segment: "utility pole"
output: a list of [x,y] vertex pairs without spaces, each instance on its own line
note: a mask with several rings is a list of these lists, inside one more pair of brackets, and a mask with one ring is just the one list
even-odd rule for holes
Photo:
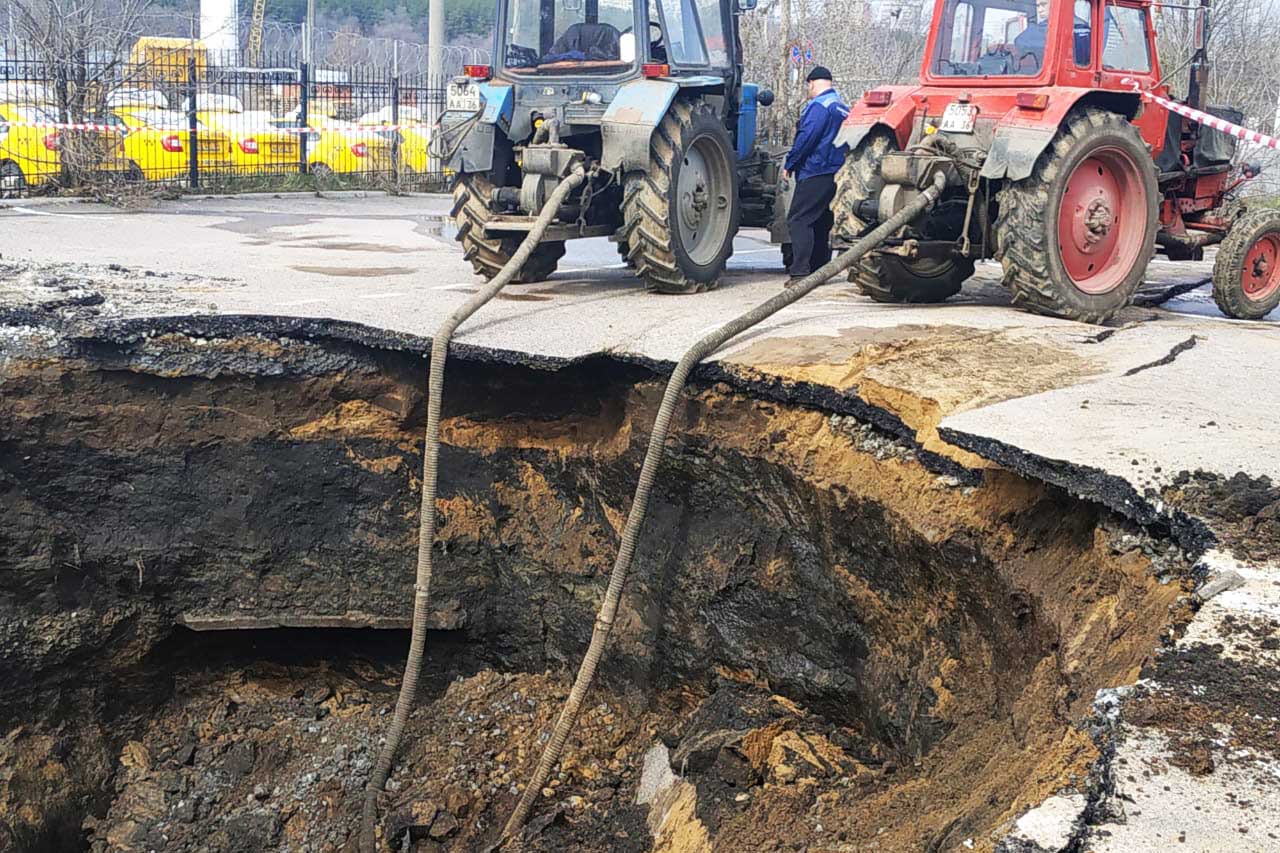
[[314,37],[315,27],[315,0],[307,0],[306,9],[306,15],[304,31],[304,56],[306,61],[310,64],[313,60]]
[[444,0],[429,0],[428,43],[428,70],[429,80],[428,85],[433,87],[442,86],[440,79],[442,75],[443,59],[443,51],[446,37],[445,33]]

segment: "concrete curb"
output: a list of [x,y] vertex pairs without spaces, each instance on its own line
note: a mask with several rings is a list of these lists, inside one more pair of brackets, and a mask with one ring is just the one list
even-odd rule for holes
[[[236,200],[257,201],[324,198],[329,199],[348,199],[404,197],[437,200],[451,205],[452,197],[449,193],[423,193],[411,192],[393,194],[383,190],[350,190],[314,191],[296,191],[235,193],[219,194],[199,193],[185,194],[173,199],[157,199],[157,201],[232,201]],[[21,207],[31,208],[70,204],[103,204],[96,199],[80,196],[34,196],[26,198],[0,200],[0,210]]]

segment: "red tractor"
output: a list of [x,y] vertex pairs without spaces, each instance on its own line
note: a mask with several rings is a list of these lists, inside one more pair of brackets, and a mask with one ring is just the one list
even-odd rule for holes
[[[939,302],[957,293],[979,258],[999,258],[1014,302],[1038,313],[1099,323],[1130,302],[1157,247],[1172,259],[1198,259],[1207,245],[1221,243],[1213,273],[1214,298],[1230,317],[1257,319],[1280,304],[1280,210],[1247,211],[1230,194],[1259,167],[1234,167],[1235,139],[1142,100],[1136,88],[1169,97],[1157,59],[1152,0],[937,0],[918,86],[885,86],[866,92],[853,108],[836,141],[851,149],[838,180],[833,241],[843,246],[899,210],[942,172],[948,189],[933,209],[860,262],[849,275],[862,292],[882,302]],[[1234,122],[1242,120],[1238,111],[1200,104],[1206,72],[1207,0],[1199,7],[1177,7],[1197,16],[1197,46],[1191,61],[1187,104]]]

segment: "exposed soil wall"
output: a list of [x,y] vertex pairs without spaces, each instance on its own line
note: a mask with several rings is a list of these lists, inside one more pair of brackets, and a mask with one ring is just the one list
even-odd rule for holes
[[[1099,749],[1081,725],[1096,689],[1131,681],[1158,644],[1181,592],[1181,559],[1092,505],[995,469],[973,487],[925,470],[908,448],[851,419],[710,385],[691,392],[659,484],[593,710],[525,844],[538,849],[722,849],[879,841],[884,849],[989,848],[1017,811],[1063,786],[1085,790]],[[255,336],[201,341],[174,334],[0,362],[0,598],[1,760],[0,809],[14,848],[90,843],[95,850],[342,849],[355,830],[359,793],[390,706],[403,647],[339,629],[407,626],[414,557],[425,363],[420,356],[337,342]],[[450,366],[445,407],[432,685],[411,725],[406,758],[384,805],[386,839],[430,849],[473,850],[494,839],[588,638],[662,387],[645,369],[600,360],[551,371],[462,359]],[[633,804],[646,749],[665,739],[689,786],[656,827],[651,809]]]

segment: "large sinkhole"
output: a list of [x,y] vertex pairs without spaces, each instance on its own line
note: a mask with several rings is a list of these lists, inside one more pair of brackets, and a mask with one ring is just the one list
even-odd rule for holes
[[[1158,645],[1182,589],[1164,547],[1095,506],[994,468],[967,484],[926,469],[910,446],[863,423],[783,399],[759,400],[748,384],[698,384],[686,395],[600,681],[522,843],[529,850],[991,849],[1014,817],[1055,791],[1093,786],[1101,752],[1085,722],[1096,690],[1132,681]],[[252,335],[203,340],[171,333],[0,360],[0,697],[0,850],[351,850],[362,790],[393,702],[405,651],[415,557],[425,363],[421,356],[338,341]],[[586,644],[627,511],[663,381],[645,368],[602,359],[546,371],[475,356],[451,363],[446,394],[437,564],[427,681],[379,815],[383,845],[400,851],[477,850],[494,841],[536,759]],[[681,778],[661,798],[637,804],[644,768],[659,757]]]

